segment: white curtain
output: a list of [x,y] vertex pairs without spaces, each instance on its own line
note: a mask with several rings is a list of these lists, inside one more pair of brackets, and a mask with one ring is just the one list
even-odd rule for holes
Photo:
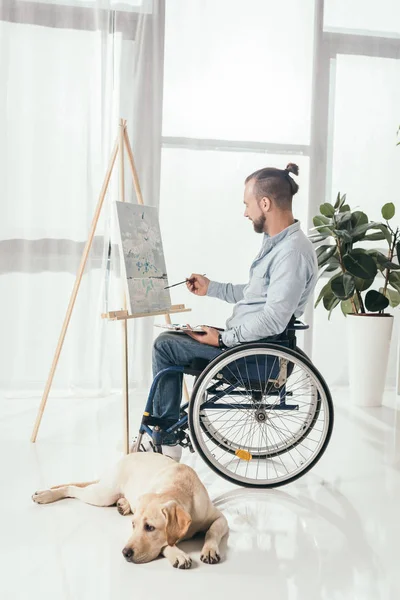
[[[378,218],[382,203],[395,200],[400,148],[396,148],[400,93],[400,3],[396,0],[369,1],[361,0],[217,0],[166,0],[165,59],[164,54],[164,0],[90,1],[60,1],[2,0],[0,7],[0,170],[3,217],[0,223],[1,365],[0,386],[5,389],[39,393],[43,389],[120,118],[126,118],[146,204],[159,205],[160,142],[162,118],[162,163],[160,217],[170,282],[179,281],[192,271],[205,272],[211,278],[242,283],[261,240],[243,218],[242,193],[244,177],[262,165],[283,166],[290,161],[300,164],[300,191],[293,208],[307,233],[320,204],[345,191],[352,207],[361,207],[371,219]],[[118,197],[117,177],[112,183],[58,367],[53,389],[103,392],[120,385],[120,328],[118,323],[106,323],[98,317],[105,307],[105,267],[108,248],[108,219],[110,202]],[[301,342],[332,385],[348,383],[344,317],[337,309],[329,322],[322,306],[314,311],[312,301],[305,316],[313,329]],[[173,302],[189,304],[194,311],[175,319],[222,325],[231,309],[218,301],[192,297],[183,286],[171,289]],[[148,383],[152,328],[149,320],[131,324],[131,382]],[[118,283],[112,279],[108,292],[108,308],[121,308]],[[395,383],[397,318],[389,368],[389,383]],[[134,200],[128,168],[126,186],[128,199]]]
[[[244,178],[262,166],[285,167],[289,161],[300,165],[300,192],[294,199],[294,212],[307,234],[320,204],[346,192],[352,208],[360,207],[372,219],[380,218],[380,207],[389,200],[396,203],[400,150],[396,145],[396,133],[400,120],[400,5],[399,0],[387,0],[377,3],[370,0],[250,0],[246,2],[239,0],[167,0],[166,20],[161,213],[170,281],[178,281],[193,271],[205,273],[212,279],[241,283],[247,280],[249,267],[261,241],[243,217],[242,195]],[[330,322],[322,305],[314,311],[311,300],[305,316],[312,329],[300,341],[331,384],[347,384],[348,378],[344,316],[338,308]],[[172,290],[173,302],[185,302],[193,307],[190,322],[222,325],[232,308],[216,300],[195,298],[179,287]],[[395,330],[388,380],[393,385],[395,377],[397,334]]]
[[[0,6],[0,154],[0,170],[3,217],[0,223],[1,366],[0,385],[11,393],[39,393],[44,387],[84,246],[118,129],[119,117],[126,119],[146,204],[158,205],[159,192],[164,12],[164,1],[127,0],[124,4],[97,0],[85,2],[41,2],[4,0]],[[100,316],[105,309],[108,295],[108,309],[120,309],[121,303],[120,288],[114,272],[107,292],[105,284],[111,202],[118,199],[118,177],[116,168],[82,282],[52,389],[69,393],[105,393],[121,385],[120,324],[103,321]],[[139,384],[149,375],[149,356],[151,344],[148,324],[130,324],[131,350],[131,382]],[[128,163],[126,169],[126,198],[136,203]],[[114,246],[111,258],[116,259]]]

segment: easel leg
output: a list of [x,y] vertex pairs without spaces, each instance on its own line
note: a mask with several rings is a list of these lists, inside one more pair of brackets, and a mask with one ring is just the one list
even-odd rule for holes
[[123,401],[124,423],[124,450],[125,454],[129,454],[129,384],[128,361],[128,325],[127,320],[122,321],[123,335]]
[[118,151],[118,139],[115,143],[110,162],[99,198],[93,219],[88,239],[83,253],[80,265],[75,282],[60,335],[53,361],[46,385],[36,419],[31,438],[33,444],[36,440],[41,421],[47,401],[62,348],[80,285],[91,247],[96,228],[107,190]]
[[[134,160],[133,154],[128,135],[126,127],[124,129],[124,135],[125,147],[127,151],[129,162],[131,169],[136,196],[138,200],[138,203],[143,205],[144,203],[137,172]],[[184,397],[186,402],[189,402],[189,395],[186,383],[183,378],[183,391]],[[165,319],[167,324],[171,324],[171,319],[169,314],[165,314]]]
[[[129,454],[129,385],[128,362],[128,332],[127,319],[122,322],[123,332],[123,386],[123,406],[124,424],[123,428],[124,450],[125,454]],[[119,140],[120,178],[120,201],[125,202],[124,157],[125,138],[126,126],[126,121],[121,118],[120,125]],[[126,294],[124,294],[123,305],[124,310],[127,310]]]

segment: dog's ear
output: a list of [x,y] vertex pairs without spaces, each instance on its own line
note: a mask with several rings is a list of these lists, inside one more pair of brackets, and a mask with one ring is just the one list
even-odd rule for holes
[[171,501],[164,505],[161,510],[166,520],[166,527],[167,543],[171,546],[175,545],[178,540],[184,537],[188,530],[192,520],[189,514],[175,502]]

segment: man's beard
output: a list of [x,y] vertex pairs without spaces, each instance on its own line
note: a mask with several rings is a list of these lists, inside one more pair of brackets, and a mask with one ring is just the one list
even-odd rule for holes
[[254,231],[257,233],[263,233],[266,220],[266,219],[265,215],[261,215],[258,219],[253,221],[253,223]]

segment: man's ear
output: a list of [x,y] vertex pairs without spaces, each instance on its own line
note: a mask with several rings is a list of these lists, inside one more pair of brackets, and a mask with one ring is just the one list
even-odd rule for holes
[[161,510],[166,520],[166,529],[167,543],[171,546],[175,545],[178,540],[184,537],[188,530],[192,520],[189,514],[175,502],[171,501],[164,505]]
[[272,207],[272,203],[270,199],[266,196],[264,196],[263,198],[262,196],[261,202],[260,202],[263,209],[266,212],[270,211]]

